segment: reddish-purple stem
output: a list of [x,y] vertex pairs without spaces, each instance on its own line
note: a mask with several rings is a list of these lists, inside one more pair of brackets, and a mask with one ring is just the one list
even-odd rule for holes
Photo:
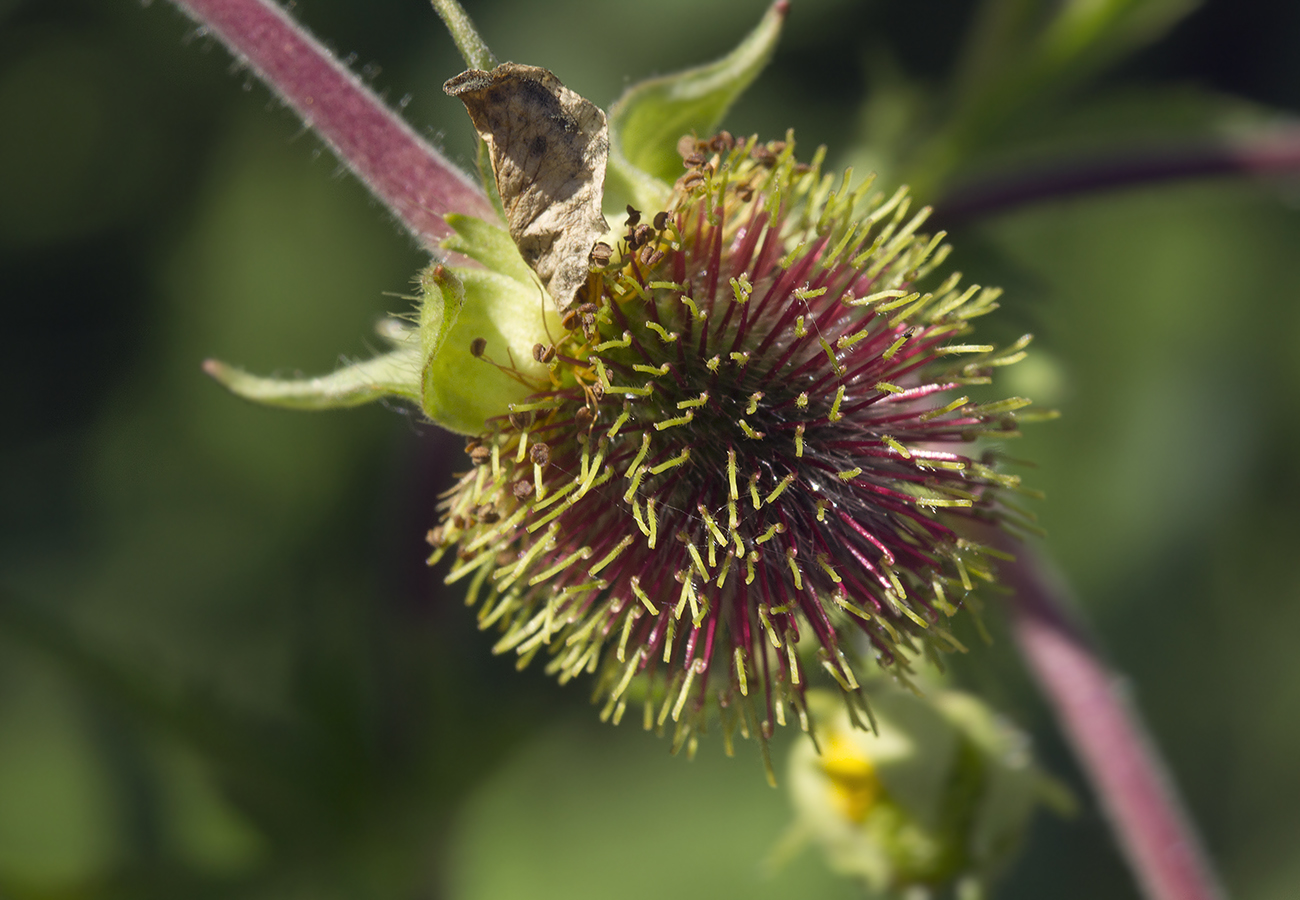
[[337,157],[356,173],[375,195],[427,249],[436,250],[439,240],[451,233],[441,215],[454,211],[491,220],[497,215],[478,185],[425,141],[354,74],[272,0],[172,0],[222,42],[329,144]]
[[1171,781],[1127,693],[1124,681],[1101,660],[1098,652],[1068,610],[1061,580],[1026,546],[1016,548],[1018,560],[1001,568],[1016,593],[1011,605],[1015,640],[1108,815],[1119,844],[1149,900],[1220,900],[1224,896],[1208,864],[1192,824],[1183,811]]
[[1251,138],[1158,148],[1119,150],[1100,156],[1025,167],[1012,173],[955,185],[936,204],[932,221],[947,226],[1005,212],[1019,207],[1077,195],[1095,194],[1108,190],[1187,179],[1226,175],[1263,175],[1300,172],[1300,129],[1291,128]]

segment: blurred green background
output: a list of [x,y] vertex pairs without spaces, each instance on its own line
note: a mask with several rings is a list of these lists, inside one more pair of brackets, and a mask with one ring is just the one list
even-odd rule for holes
[[[425,256],[285,109],[165,1],[0,0],[0,292],[4,305],[6,407],[0,455],[0,898],[582,898],[855,896],[808,852],[774,876],[762,868],[791,816],[783,793],[766,788],[753,745],[728,761],[714,740],[690,763],[636,728],[600,726],[580,684],[560,689],[535,670],[518,675],[422,561],[437,495],[461,460],[460,444],[397,408],[314,415],[265,411],[232,399],[199,372],[208,355],[264,372],[324,371],[371,348],[374,320],[396,309]],[[1050,495],[1038,508],[1057,556],[1114,660],[1125,672],[1235,898],[1266,900],[1300,897],[1300,609],[1292,553],[1300,540],[1300,468],[1287,461],[1300,436],[1300,181],[1218,180],[1107,193],[954,224],[955,263],[971,280],[1007,286],[1003,311],[981,324],[998,341],[1034,331],[1037,354],[1006,374],[1005,389],[1062,409],[1059,422],[1034,427],[1016,452],[1041,464],[1027,479]],[[1268,128],[1300,109],[1300,5],[1254,0],[1039,3],[950,0],[796,0],[777,58],[729,119],[732,130],[831,145],[830,160],[913,182],[925,200],[978,173],[1109,147]],[[547,66],[589,99],[608,105],[630,80],[708,59],[728,48],[762,14],[763,1],[485,0],[467,5],[500,58]],[[303,0],[295,12],[458,160],[473,152],[467,118],[438,88],[463,66],[422,0]],[[1128,898],[1137,896],[1094,806],[1088,801],[1073,822],[1041,816],[999,897]],[[1033,733],[1043,762],[1087,797],[1070,757],[1004,636],[960,664],[957,675]],[[1082,11],[1026,53],[1022,36],[989,26],[972,42],[980,10],[1029,15],[1031,33],[1056,9]]]

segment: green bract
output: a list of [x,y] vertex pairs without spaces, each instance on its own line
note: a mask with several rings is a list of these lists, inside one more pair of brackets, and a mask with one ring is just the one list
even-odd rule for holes
[[670,184],[681,174],[681,157],[675,148],[682,135],[712,135],[735,100],[750,85],[771,57],[789,4],[783,2],[774,4],[755,30],[728,55],[711,64],[642,82],[629,88],[609,112],[610,158],[607,176],[606,211],[621,211],[624,201],[640,209],[662,209],[667,202]]

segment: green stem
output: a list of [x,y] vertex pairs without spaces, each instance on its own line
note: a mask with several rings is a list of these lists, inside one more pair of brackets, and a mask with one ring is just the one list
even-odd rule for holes
[[432,0],[433,7],[445,24],[466,64],[470,68],[486,71],[494,68],[499,64],[496,58],[478,33],[472,21],[457,0]]

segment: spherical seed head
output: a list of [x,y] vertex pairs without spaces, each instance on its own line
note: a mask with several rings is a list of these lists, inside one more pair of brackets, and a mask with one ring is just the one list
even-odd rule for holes
[[628,211],[624,237],[612,254],[592,252],[592,274],[551,345],[533,355],[548,360],[550,382],[490,424],[469,471],[445,502],[444,523],[431,536],[435,560],[454,548],[457,558],[447,580],[468,579],[481,626],[501,629],[496,651],[518,653],[521,667],[544,649],[561,682],[593,672],[604,715],[620,721],[630,701],[641,703],[646,727],[677,722],[674,747],[693,741],[716,709],[728,740],[734,727],[766,739],[788,710],[805,722],[809,678],[829,676],[850,699],[858,696],[864,649],[901,677],[925,644],[942,651],[962,648],[944,626],[980,579],[992,578],[987,550],[966,537],[963,522],[1007,520],[999,493],[1018,484],[970,449],[982,435],[1014,433],[1019,398],[976,406],[960,395],[965,385],[987,382],[993,369],[1022,357],[1027,338],[1002,352],[964,340],[971,319],[995,308],[996,290],[959,289],[957,277],[931,278],[947,247],[918,231],[928,210],[911,215],[905,191],[877,199],[793,160],[793,142],[736,141],[728,135],[682,143],[687,167],[665,211]]

